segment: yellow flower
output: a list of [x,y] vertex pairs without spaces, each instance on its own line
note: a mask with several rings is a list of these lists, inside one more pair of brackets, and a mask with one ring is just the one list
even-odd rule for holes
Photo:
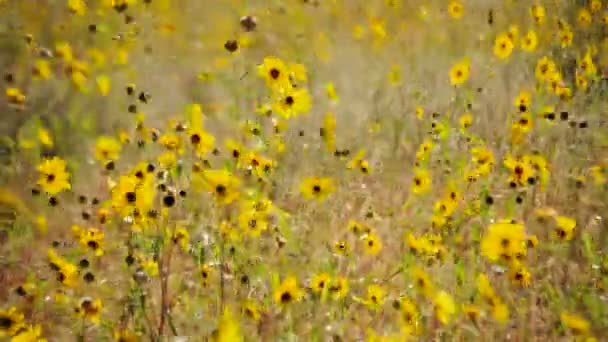
[[86,3],[82,0],[69,0],[67,1],[69,10],[73,13],[79,16],[83,16],[86,12]]
[[104,243],[104,233],[96,228],[89,228],[88,230],[80,232],[78,237],[77,237],[82,246],[85,248],[91,249],[95,254],[97,256],[102,256],[104,253],[103,247]]
[[44,159],[38,166],[38,170],[40,174],[40,177],[37,183],[42,187],[44,191],[51,195],[54,195],[62,191],[72,189],[69,180],[69,174],[66,170],[66,165],[65,161],[57,157],[53,157],[52,159]]
[[572,240],[576,226],[576,221],[573,219],[566,216],[556,216],[555,219],[557,226],[555,229],[555,234],[560,240],[567,241]]
[[151,177],[144,178],[142,182],[137,176],[121,176],[118,183],[111,189],[111,195],[112,207],[124,217],[135,215],[136,211],[140,215],[147,214],[152,207],[155,194],[155,189],[153,185],[153,181]]
[[415,109],[416,116],[418,120],[422,120],[424,116],[424,110],[422,106],[418,105]]
[[259,65],[257,69],[259,76],[265,79],[268,87],[274,90],[291,87],[289,80],[288,69],[284,62],[278,58],[274,57],[265,57],[263,63],[264,64]]
[[450,321],[452,316],[456,313],[456,307],[454,302],[451,296],[447,292],[443,291],[439,291],[434,297],[433,300],[435,308],[435,314],[437,318],[441,323],[446,324]]
[[526,288],[530,285],[531,281],[531,275],[527,268],[518,261],[514,261],[513,265],[511,267],[510,272],[511,280],[517,285],[521,287]]
[[381,251],[383,245],[379,237],[376,235],[370,232],[363,237],[363,242],[364,250],[366,254],[375,255]]
[[100,315],[103,307],[101,299],[97,299],[93,300],[93,299],[89,297],[85,297],[80,300],[78,305],[75,309],[75,311],[78,315],[87,319],[96,324],[99,324],[100,320]]
[[174,134],[168,133],[167,134],[163,134],[158,140],[160,144],[164,146],[167,150],[176,151],[178,152],[181,151],[183,144],[182,137]]
[[364,158],[366,152],[365,149],[361,149],[355,156],[352,160],[347,163],[347,169],[351,169],[356,168],[360,170],[362,174],[369,174],[370,172],[369,162],[366,160]]
[[592,0],[589,6],[592,13],[598,13],[602,8],[602,1],[600,0]]
[[333,153],[336,149],[336,120],[335,115],[331,112],[327,112],[325,115],[323,120],[322,137],[325,144],[328,152]]
[[321,201],[325,200],[331,193],[335,191],[335,187],[331,178],[325,177],[308,177],[303,180],[300,186],[300,190],[304,197],[308,199],[315,199]]
[[560,30],[559,37],[560,35],[561,48],[565,48],[569,47],[572,43],[573,39],[573,33],[569,28],[565,28],[565,29]]
[[349,291],[349,286],[347,278],[339,276],[332,280],[328,289],[330,295],[334,300],[338,300],[344,298]]
[[197,156],[204,157],[207,153],[213,149],[215,141],[215,137],[207,132],[200,126],[192,126],[188,131],[188,135],[190,138],[190,142]]
[[239,215],[239,225],[242,231],[252,236],[259,236],[261,232],[266,230],[268,227],[268,217],[266,213],[255,210],[244,210]]
[[241,182],[238,178],[228,171],[224,170],[204,170],[202,173],[202,181],[205,188],[214,195],[218,202],[224,204],[229,204],[238,198],[240,194],[238,190],[240,186]]
[[299,288],[296,277],[287,277],[274,292],[273,296],[276,303],[281,306],[285,306],[300,300],[305,293]]
[[306,68],[303,64],[295,63],[291,63],[289,66],[289,73],[290,77],[294,80],[303,82],[304,83],[308,81]]
[[431,188],[431,179],[430,174],[427,169],[417,168],[414,171],[414,175],[412,179],[412,192],[416,194],[420,194],[428,192]]
[[576,335],[584,335],[588,332],[590,325],[588,321],[581,317],[575,314],[570,313],[563,311],[560,315],[561,323],[568,328]]
[[463,304],[462,307],[462,311],[468,319],[469,319],[474,322],[478,321],[481,315],[481,309],[478,305],[470,304]]
[[530,13],[534,20],[537,24],[541,24],[544,22],[546,14],[545,13],[545,9],[542,5],[536,4],[532,5],[530,9]]
[[422,294],[428,297],[431,297],[434,291],[434,287],[432,281],[425,271],[418,267],[414,267],[411,273],[412,280],[413,278],[415,288]]
[[369,308],[373,310],[379,310],[385,301],[386,293],[385,289],[378,285],[372,284],[367,287],[367,296],[363,299],[355,296],[353,299],[365,305]]
[[244,304],[242,310],[243,314],[251,319],[257,322],[260,318],[260,314],[258,309],[258,305],[254,301],[250,300],[247,300]]
[[330,100],[335,102],[339,102],[340,99],[338,95],[337,94],[334,84],[332,82],[328,82],[330,83],[327,83],[326,88],[327,95]]
[[543,56],[537,63],[535,71],[535,75],[537,79],[541,81],[545,81],[549,80],[550,76],[553,75],[556,70],[556,64],[546,56]]
[[52,73],[49,64],[48,60],[44,59],[37,59],[34,64],[34,66],[32,72],[35,79],[41,79],[45,80],[50,78]]
[[462,61],[455,64],[450,70],[450,79],[452,85],[458,85],[463,83],[467,81],[469,76],[469,71],[470,67],[467,59]]
[[145,273],[150,277],[157,277],[159,274],[159,270],[157,261],[156,261],[151,258],[144,258],[144,259],[140,261],[140,265]]
[[592,20],[591,13],[585,8],[581,8],[578,13],[577,18],[578,23],[583,27],[588,27]]
[[20,328],[17,334],[12,337],[11,342],[47,342],[47,340],[41,337],[41,325],[36,325],[34,326],[24,326]]
[[510,56],[514,47],[513,41],[509,37],[507,33],[503,33],[498,35],[495,41],[494,48],[494,54],[501,59],[505,59]]
[[184,252],[188,252],[189,237],[189,233],[187,229],[181,226],[177,226],[173,234],[172,239],[173,243],[178,244],[179,244]]
[[495,320],[500,323],[506,323],[509,317],[509,310],[506,304],[497,299],[492,308],[492,315]]
[[43,127],[39,127],[38,130],[38,139],[42,145],[46,146],[47,147],[53,147],[54,143],[53,139],[50,133],[47,129]]
[[488,229],[481,242],[481,250],[482,254],[492,261],[502,260],[505,261],[509,261],[522,255],[525,255],[525,245],[526,237],[523,224],[513,223],[494,223],[489,226]]
[[462,130],[467,130],[471,125],[473,120],[473,116],[469,113],[467,112],[460,116],[459,120],[459,124]]
[[25,103],[26,99],[26,96],[22,93],[20,89],[10,87],[6,89],[5,93],[9,103],[17,105],[21,105]]
[[296,116],[300,114],[307,113],[311,107],[311,98],[307,89],[305,88],[283,88],[282,91],[277,92],[273,106],[273,110],[285,118],[288,118]]
[[20,329],[24,327],[24,315],[17,311],[16,307],[12,307],[7,310],[0,310],[0,322],[3,324],[0,324],[0,337],[7,336],[12,336],[16,334]]
[[240,331],[240,327],[238,321],[233,318],[231,310],[227,307],[226,307],[220,319],[218,326],[218,331],[217,338],[216,342],[242,342],[244,339]]
[[330,287],[331,278],[329,274],[324,272],[318,274],[313,277],[311,281],[310,286],[313,292],[319,295],[320,295]]
[[106,75],[100,75],[96,77],[96,84],[99,91],[102,95],[103,96],[107,96],[109,93],[111,85],[111,81],[109,77]]
[[99,161],[105,163],[109,161],[114,161],[118,159],[122,147],[119,141],[112,137],[108,136],[99,136],[96,142],[95,158]]
[[538,39],[536,34],[534,30],[531,30],[527,32],[527,34],[522,38],[521,43],[521,45],[522,49],[526,51],[531,52],[535,51],[536,48],[538,43]]
[[458,19],[462,17],[464,11],[464,7],[460,1],[451,1],[448,5],[448,13],[449,13],[451,17]]

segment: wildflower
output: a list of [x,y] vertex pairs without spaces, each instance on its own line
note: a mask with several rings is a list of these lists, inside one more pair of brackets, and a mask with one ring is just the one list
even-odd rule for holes
[[560,314],[560,318],[563,325],[568,328],[576,335],[584,335],[588,332],[590,325],[588,321],[581,317],[575,314],[569,313],[564,311]]
[[487,232],[481,242],[481,253],[493,262],[500,259],[508,261],[517,256],[525,253],[524,247],[525,237],[524,227],[522,224],[512,223],[494,223],[489,226]]
[[278,92],[273,105],[273,110],[281,115],[285,118],[290,118],[309,111],[311,106],[311,98],[307,89],[303,88],[294,89],[292,88],[284,88],[282,91]]
[[124,330],[118,330],[113,333],[113,336],[116,341],[121,342],[135,342],[139,341],[139,336],[134,333],[126,329],[122,329]]
[[434,287],[429,277],[426,272],[420,268],[414,267],[412,271],[412,276],[414,283],[415,288],[422,294],[428,297],[431,297],[434,291]]
[[7,310],[0,310],[0,337],[5,336],[14,336],[20,329],[24,327],[24,315],[17,311],[16,307],[12,307]]
[[344,240],[338,240],[334,245],[334,249],[337,254],[342,255],[348,255],[349,251],[350,253],[350,248],[348,242]]
[[255,321],[257,321],[260,319],[260,315],[257,304],[254,301],[250,300],[246,300],[244,304],[242,310],[243,314],[251,319]]
[[301,81],[302,83],[306,83],[308,79],[307,76],[307,72],[306,68],[303,64],[297,63],[291,63],[289,66],[289,75],[292,81]]
[[429,157],[435,146],[435,144],[429,139],[427,139],[420,145],[416,153],[416,159],[420,161],[424,161],[425,160]]
[[37,59],[34,64],[34,66],[32,70],[32,73],[35,79],[44,80],[50,79],[52,74],[49,64],[48,60],[44,59]]
[[531,30],[527,32],[527,34],[522,38],[521,42],[521,46],[524,51],[533,52],[536,48],[538,43],[538,39],[536,34],[535,31]]
[[102,96],[107,96],[109,93],[111,85],[111,81],[109,77],[106,75],[100,75],[96,77],[95,81],[98,89]]
[[458,121],[460,126],[463,131],[467,130],[471,125],[473,120],[473,116],[469,113],[467,112],[460,116]]
[[320,273],[314,276],[312,280],[311,281],[310,286],[312,290],[315,294],[321,295],[326,289],[328,289],[330,284],[331,278],[329,274],[324,272],[325,273]]
[[168,150],[173,151],[177,151],[177,152],[181,151],[183,144],[183,142],[181,136],[169,133],[166,133],[161,136],[158,141],[163,146]]
[[347,278],[345,277],[338,276],[330,282],[328,290],[330,295],[334,300],[338,300],[344,298],[349,291],[349,286]]
[[331,193],[335,191],[335,187],[332,180],[326,177],[308,177],[303,180],[300,186],[300,190],[306,199],[315,199],[319,201],[325,200]]
[[566,216],[556,216],[555,219],[557,226],[554,231],[556,235],[560,240],[567,241],[572,240],[576,226],[576,221],[573,219]]
[[121,176],[118,183],[111,189],[111,201],[113,209],[118,212],[124,217],[133,215],[137,212],[142,213],[147,213],[153,204],[155,193],[151,178],[146,178],[142,181],[135,176]]
[[371,255],[376,255],[382,248],[382,243],[379,237],[376,235],[370,232],[370,233],[366,234],[363,239],[363,244],[365,253]]
[[521,287],[526,288],[530,285],[531,281],[531,275],[527,268],[517,261],[511,266],[510,274],[511,280],[516,284]]
[[504,165],[512,172],[509,178],[509,182],[513,188],[518,185],[522,186],[527,184],[531,182],[534,184],[535,176],[535,171],[533,167],[524,158],[520,159],[516,159],[508,155],[504,161]]
[[347,165],[347,169],[351,169],[356,168],[360,170],[362,174],[369,174],[370,172],[369,163],[368,161],[364,159],[365,153],[365,149],[361,149],[355,156]]
[[365,299],[354,296],[353,299],[365,305],[370,309],[375,310],[379,310],[385,301],[386,293],[385,289],[378,285],[372,284],[367,287],[367,295]]
[[89,297],[85,297],[80,300],[79,305],[75,308],[75,312],[80,316],[85,318],[89,320],[95,324],[99,324],[100,320],[100,315],[103,307],[101,299],[97,299],[93,300],[93,299]]
[[420,314],[415,302],[409,298],[405,297],[401,297],[398,301],[398,306],[402,328],[402,332],[408,335],[413,335],[418,334],[419,326],[419,322]]
[[177,226],[179,227],[176,227],[174,232],[172,238],[173,243],[178,244],[179,244],[184,252],[188,252],[189,237],[189,233],[187,229],[181,226]]
[[459,1],[454,1],[450,1],[448,5],[448,12],[452,18],[458,19],[462,17],[464,10],[462,3]]
[[30,326],[25,327],[21,327],[17,333],[12,337],[11,342],[47,342],[47,340],[41,337],[41,325]]
[[278,288],[273,292],[274,299],[277,304],[281,306],[285,306],[298,301],[303,297],[303,291],[299,287],[297,283],[297,279],[294,277],[285,278]]
[[481,309],[478,305],[470,304],[463,304],[462,307],[462,311],[468,319],[474,322],[478,321],[481,315]]
[[440,291],[434,296],[433,300],[435,307],[435,314],[437,318],[441,323],[446,324],[450,321],[452,316],[456,313],[456,307],[452,298],[446,291]]
[[266,230],[268,226],[267,216],[266,213],[253,210],[244,210],[239,215],[239,225],[242,230],[248,234],[252,236],[259,236],[261,232]]
[[45,192],[51,195],[54,195],[65,190],[71,189],[69,178],[69,174],[66,170],[66,165],[65,161],[57,157],[53,157],[52,159],[44,159],[38,166],[38,170],[40,173],[40,177],[37,184],[41,186]]
[[423,107],[422,107],[418,105],[415,109],[415,113],[418,120],[422,120],[424,116],[424,111]]
[[393,64],[387,76],[389,81],[390,85],[395,86],[401,85],[402,81],[402,75],[401,66],[397,64]]
[[325,115],[323,120],[322,137],[327,149],[327,151],[331,152],[335,151],[336,145],[336,120],[335,115],[331,112],[327,112]]
[[47,129],[43,127],[39,127],[38,130],[38,139],[43,146],[48,147],[53,147],[54,144],[53,139],[50,133]]
[[536,78],[541,81],[545,81],[549,80],[549,77],[555,73],[556,67],[555,63],[546,56],[543,56],[537,63],[535,71]]
[[157,261],[156,261],[151,258],[143,258],[140,262],[140,266],[147,276],[152,277],[157,277],[159,274],[159,270]]
[[244,338],[241,333],[239,324],[233,317],[230,308],[226,307],[221,317],[218,325],[217,342],[243,342]]
[[505,59],[509,57],[514,47],[513,41],[509,37],[506,33],[498,35],[495,41],[494,50],[494,54],[501,59]]
[[328,82],[330,83],[327,83],[326,88],[327,95],[330,100],[334,102],[339,102],[339,97],[337,94],[334,84],[332,82]]
[[212,150],[214,145],[215,140],[214,136],[206,132],[202,127],[198,126],[192,126],[188,131],[188,135],[193,148],[197,156],[201,157],[205,156],[208,152]]
[[572,44],[573,38],[573,32],[567,27],[561,30],[560,30],[559,34],[561,46],[562,48],[566,48],[570,46]]
[[412,179],[412,192],[416,194],[420,194],[425,193],[429,191],[431,187],[431,178],[428,170],[420,168],[416,168],[414,171],[414,175]]
[[496,300],[496,301],[492,307],[492,315],[495,320],[500,323],[506,323],[509,317],[509,310],[506,304],[498,300]]
[[238,191],[241,181],[231,173],[225,170],[204,170],[202,173],[202,181],[205,188],[212,193],[218,202],[222,204],[229,204],[238,198],[240,194]]
[[471,149],[472,157],[472,161],[477,164],[478,168],[478,172],[482,175],[488,175],[492,170],[493,166],[495,162],[494,156],[491,150],[485,147],[474,147]]
[[77,237],[82,246],[85,248],[91,249],[95,254],[97,256],[102,256],[104,253],[103,247],[104,241],[104,233],[96,228],[90,228],[86,230],[78,232],[78,236]]
[[545,12],[545,8],[541,5],[537,4],[533,5],[532,5],[530,9],[530,13],[534,20],[537,24],[541,24],[544,22],[546,14]]
[[578,13],[577,18],[577,20],[581,27],[586,27],[590,24],[592,19],[590,11],[585,8],[581,8]]
[[289,83],[289,78],[288,71],[287,67],[283,61],[275,57],[265,57],[262,65],[258,65],[258,75],[266,80],[267,86],[272,89],[279,89],[291,86]]
[[79,16],[83,16],[86,12],[86,3],[82,0],[68,0],[68,7],[71,12]]
[[74,265],[70,263],[66,260],[59,256],[50,248],[47,253],[52,269],[57,272],[57,280],[62,284],[68,287],[75,287],[78,282],[78,268]]
[[26,96],[22,93],[20,89],[10,87],[6,89],[5,93],[9,103],[16,105],[22,105],[24,104],[26,100]]
[[467,59],[462,61],[455,64],[450,70],[450,79],[452,85],[458,85],[463,83],[467,81],[469,76],[469,63]]
[[119,141],[112,137],[108,136],[99,136],[96,142],[95,157],[98,161],[100,161],[104,163],[117,160],[122,147]]

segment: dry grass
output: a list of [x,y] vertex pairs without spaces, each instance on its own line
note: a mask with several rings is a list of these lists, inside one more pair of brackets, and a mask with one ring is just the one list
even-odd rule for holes
[[[581,8],[590,8],[595,1],[539,1],[547,11],[543,25],[534,22],[528,1],[465,1],[461,19],[450,17],[447,1],[244,1],[139,0],[121,12],[104,5],[113,1],[89,1],[85,15],[70,14],[65,1],[0,1],[0,66],[4,74],[3,89],[16,88],[25,94],[24,102],[7,95],[0,102],[0,146],[5,152],[0,173],[0,319],[14,306],[24,317],[12,316],[12,325],[22,320],[25,328],[41,325],[43,337],[51,341],[89,341],[122,340],[171,340],[172,336],[190,336],[191,341],[283,340],[287,341],[416,340],[603,340],[608,331],[607,181],[608,171],[606,7],[591,14],[592,22],[585,27],[578,19]],[[256,113],[256,106],[272,102],[278,90],[267,86],[256,70],[268,55],[306,66],[308,80],[297,85],[310,91],[312,110],[286,119],[275,110],[271,115]],[[157,214],[141,231],[133,229],[133,212],[125,213],[113,198],[114,186],[140,162],[152,163],[150,204],[135,206]],[[524,254],[493,259],[480,247],[500,220],[511,221],[509,234],[524,225],[524,243],[534,235],[539,245],[522,249]],[[225,206],[195,183],[208,172],[197,169],[229,170],[240,180],[239,199]],[[38,164],[51,155],[66,159],[71,189],[51,196],[38,186]],[[196,155],[191,144],[189,104],[201,104],[205,131],[215,137],[214,151]],[[257,212],[269,227],[257,237],[238,225],[248,206],[261,197],[271,200],[274,208]],[[121,130],[126,133],[112,171],[94,156],[99,135],[118,137]],[[299,188],[305,177],[330,177],[336,189],[324,200],[307,199]],[[160,136],[176,135],[183,139],[183,150],[173,152],[178,164],[163,168],[157,158],[169,150],[151,138],[157,131]],[[97,256],[74,236],[72,225],[103,231],[103,256]],[[543,158],[545,162],[523,162],[533,175],[514,188],[508,182],[519,174],[502,161],[508,157]],[[554,91],[534,71],[543,55],[555,61],[561,81]],[[518,30],[513,52],[503,60],[493,53],[495,38],[515,26]],[[284,306],[274,298],[281,282],[293,275],[302,298]],[[474,147],[487,147],[495,159],[486,175],[472,159]],[[31,70],[44,51],[51,51],[49,79],[36,79]],[[470,70],[467,80],[459,85],[450,84],[450,68],[467,58]],[[432,181],[428,192],[416,193],[413,178],[417,169],[428,170]],[[328,129],[320,134],[328,111],[336,115],[335,149],[327,148]],[[74,313],[85,297],[102,300],[100,315]],[[257,170],[245,157],[249,151],[274,161],[270,171]],[[66,287],[59,275],[70,264],[77,266],[78,285]],[[348,280],[349,292],[335,301],[330,289],[340,275]],[[345,166],[363,148],[370,174]],[[379,285],[387,294],[381,306],[368,302],[368,286]],[[535,52],[523,51],[520,41],[532,29],[539,37]],[[331,278],[319,295],[312,289],[312,279],[325,271]],[[383,242],[379,254],[366,254],[365,243],[371,234]],[[414,269],[424,270],[434,288],[418,289]],[[256,30],[247,33],[238,21],[244,14],[256,17]],[[531,93],[524,115],[513,103],[522,90]],[[64,258],[59,271],[49,268],[48,248]],[[479,287],[479,275],[487,275],[496,294],[487,295]],[[516,133],[512,125],[528,114],[533,128]],[[408,234],[442,242],[418,247],[406,238]],[[236,163],[225,139],[245,145]],[[58,55],[56,43],[69,42],[74,59]],[[560,238],[559,223],[566,216],[577,225]],[[586,52],[590,56],[597,71],[585,73],[580,66]],[[419,313],[412,320],[404,320],[407,297]],[[572,44],[562,48],[558,37],[566,30],[574,33]],[[102,93],[95,81],[102,75],[111,82],[107,95]],[[370,230],[356,234],[347,229],[352,219]],[[529,282],[516,280],[513,272],[522,267],[530,274]],[[426,140],[435,145],[424,158],[416,152]],[[80,63],[85,63],[83,85],[73,82]],[[234,38],[239,44],[236,53],[227,52],[223,45]],[[458,120],[466,113],[473,115],[470,127],[462,128]],[[96,66],[90,54],[94,47],[106,61]],[[328,97],[327,83],[335,85],[339,102]],[[575,314],[587,328],[578,328],[564,313]],[[130,104],[146,118],[137,130],[137,114],[128,111]],[[351,248],[344,256],[334,248],[342,240]],[[183,227],[190,236],[175,243],[178,227]],[[252,319],[243,308],[255,305],[260,316]],[[587,90],[576,84],[577,72],[589,82]],[[508,317],[496,317],[499,304],[507,305]],[[398,67],[401,82],[390,82],[390,72]],[[177,203],[169,208],[162,201],[172,193]],[[440,203],[453,207],[449,215],[440,214]],[[126,95],[127,84],[136,84],[135,95]],[[136,98],[141,91],[150,96],[146,104]],[[479,309],[479,316],[472,320],[466,309]],[[156,260],[158,275],[144,265]],[[465,176],[472,170],[480,173],[473,182]],[[335,157],[335,150],[351,152],[347,157]],[[226,221],[233,226],[231,234],[221,229]],[[129,55],[127,63],[116,63],[122,53]],[[440,202],[452,190],[457,199]],[[53,144],[46,143],[40,132],[47,132]],[[286,128],[278,133],[273,124],[279,122]],[[256,135],[245,127],[259,124]],[[570,23],[559,31],[558,20]],[[447,218],[445,226],[431,222]],[[358,25],[365,33],[355,38]],[[59,202],[50,207],[50,196]]]

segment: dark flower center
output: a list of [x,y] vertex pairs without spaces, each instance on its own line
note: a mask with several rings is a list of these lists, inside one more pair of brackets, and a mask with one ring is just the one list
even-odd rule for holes
[[126,196],[127,201],[130,203],[134,203],[136,200],[136,196],[135,192],[126,192],[125,196]]
[[284,292],[283,294],[282,292],[280,299],[281,303],[289,303],[292,299],[293,298],[290,292]]
[[226,194],[226,187],[224,185],[220,184],[216,186],[215,190],[218,195],[223,196]]
[[56,176],[53,174],[48,174],[46,178],[48,180],[46,181],[50,183],[53,182],[55,180]]
[[87,242],[87,246],[91,248],[96,250],[97,249],[100,247],[98,242],[93,240],[91,240]]
[[12,326],[14,323],[12,319],[7,317],[0,317],[0,328],[2,328],[4,330],[9,330]]
[[278,69],[274,68],[270,70],[270,74],[271,78],[276,80],[280,75],[280,71]]
[[294,104],[295,101],[294,100],[293,96],[287,96],[285,99],[285,103],[290,106]]
[[191,138],[191,143],[195,145],[200,143],[201,139],[199,135],[197,134],[193,134],[192,136],[191,134],[190,140]]
[[314,185],[313,187],[313,191],[314,193],[318,193],[321,192],[321,187],[318,185]]

